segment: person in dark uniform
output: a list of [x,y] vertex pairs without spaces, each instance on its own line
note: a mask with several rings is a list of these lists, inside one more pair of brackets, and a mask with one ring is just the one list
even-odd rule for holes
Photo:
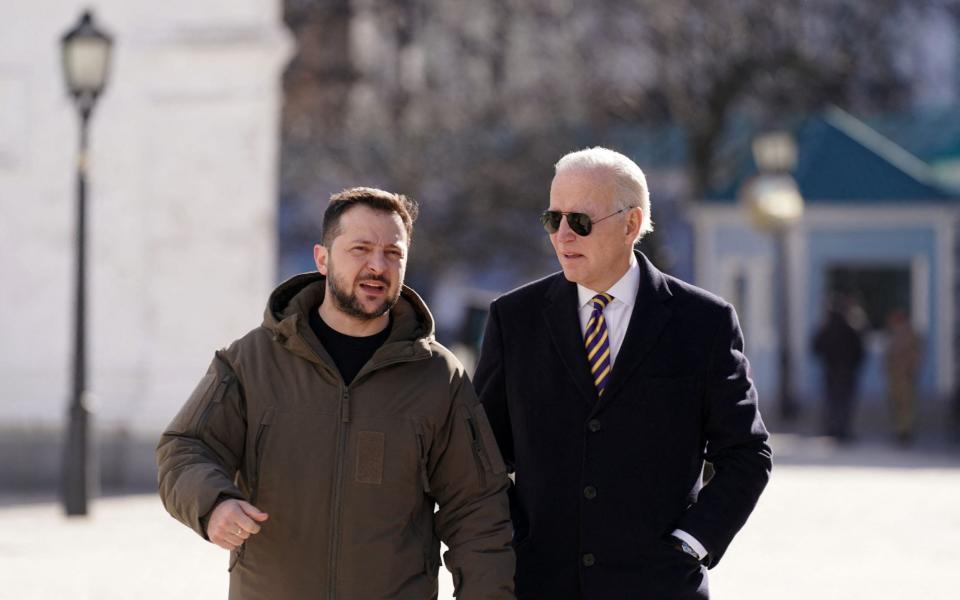
[[854,414],[857,383],[864,355],[864,350],[861,331],[851,321],[851,311],[856,310],[848,297],[836,295],[832,300],[822,323],[815,333],[813,340],[813,351],[822,363],[822,370],[824,394],[823,402],[823,433],[845,443],[853,438],[852,423]]

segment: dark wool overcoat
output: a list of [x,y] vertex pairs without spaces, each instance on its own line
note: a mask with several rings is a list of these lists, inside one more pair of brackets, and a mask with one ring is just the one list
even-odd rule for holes
[[[722,299],[660,272],[638,251],[641,279],[634,311],[601,400],[590,378],[578,316],[577,287],[558,273],[515,290],[493,301],[474,382],[504,457],[516,478],[510,494],[517,560],[516,593],[521,600],[707,599],[707,569],[716,565],[754,507],[771,474],[771,454],[743,348],[742,334],[733,307]],[[703,563],[678,550],[666,538],[677,527],[697,538],[709,553]],[[712,463],[713,477],[704,482],[704,461]]]

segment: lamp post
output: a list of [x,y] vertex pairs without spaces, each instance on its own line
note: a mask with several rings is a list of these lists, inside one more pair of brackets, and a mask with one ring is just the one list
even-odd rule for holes
[[784,132],[769,132],[755,138],[752,147],[755,162],[758,168],[758,174],[746,182],[739,192],[739,201],[745,206],[755,227],[772,235],[775,242],[777,258],[776,286],[779,305],[778,334],[779,339],[778,358],[780,372],[779,383],[779,415],[785,421],[793,420],[797,416],[798,408],[794,392],[792,372],[790,324],[792,313],[792,304],[789,287],[789,264],[787,248],[788,231],[803,217],[804,203],[795,180],[790,174],[796,165],[797,155],[796,145],[791,135]]
[[61,42],[63,72],[67,88],[74,101],[80,120],[79,150],[77,158],[76,279],[75,328],[73,366],[73,384],[68,413],[69,421],[63,468],[63,498],[66,515],[87,515],[88,485],[90,478],[90,467],[88,459],[88,431],[89,411],[85,404],[86,378],[85,329],[86,287],[86,184],[88,125],[94,107],[106,84],[112,40],[94,24],[92,14],[88,10],[81,17],[78,23],[63,35]]

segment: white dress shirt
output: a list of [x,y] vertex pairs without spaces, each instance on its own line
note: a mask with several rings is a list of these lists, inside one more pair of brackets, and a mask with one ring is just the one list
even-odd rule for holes
[[[606,307],[603,312],[608,332],[608,341],[610,352],[610,361],[612,369],[622,345],[636,301],[640,283],[640,270],[635,255],[631,253],[629,267],[623,276],[607,290],[596,291],[577,284],[579,305],[578,314],[580,321],[582,335],[585,337],[588,322],[593,311],[592,298],[599,293],[606,292],[614,298]],[[701,561],[708,552],[699,541],[687,532],[677,529],[671,534],[689,544],[697,553]]]
[[[606,292],[614,298],[604,309],[603,314],[608,331],[608,340],[611,368],[615,362],[623,342],[636,299],[640,283],[640,270],[635,256],[631,253],[629,266],[625,274],[612,286]],[[587,325],[593,311],[592,298],[602,292],[591,290],[577,283],[579,306],[579,314],[582,336],[586,336]]]

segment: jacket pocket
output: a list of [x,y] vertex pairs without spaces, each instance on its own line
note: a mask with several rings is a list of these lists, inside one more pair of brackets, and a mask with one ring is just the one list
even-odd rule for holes
[[459,569],[454,569],[452,573],[451,572],[453,587],[454,587],[452,595],[455,598],[459,598],[462,591],[463,579],[462,571]]
[[485,411],[481,403],[474,406],[466,408],[466,421],[470,436],[475,460],[482,484],[486,485],[486,473],[502,474],[506,472],[506,468],[501,456]]
[[429,545],[426,549],[425,562],[427,573],[433,579],[437,578],[441,561],[440,559],[441,541],[435,532],[431,531],[429,538]]
[[482,444],[479,432],[475,421],[469,414],[466,418],[466,422],[470,437],[472,454],[479,479],[482,486],[486,486],[486,474],[488,470],[483,459]]
[[[263,458],[267,438],[274,414],[274,409],[270,407],[262,416],[254,437],[252,460],[250,469],[249,484],[250,488],[249,499],[250,504],[256,506],[259,493]],[[228,568],[228,572],[232,571],[242,561],[249,539],[231,553],[231,558]]]
[[273,421],[274,409],[270,408],[265,411],[261,418],[254,438],[253,447],[253,459],[251,467],[249,482],[250,482],[250,503],[256,505],[257,499],[259,494],[262,471],[263,457],[265,453],[265,447],[270,428]]
[[412,528],[421,545],[423,554],[423,573],[433,580],[437,580],[440,563],[440,556],[441,542],[433,526],[433,514],[434,506],[433,502],[423,503],[418,515],[413,517],[414,521]]
[[217,375],[214,371],[203,376],[185,403],[171,423],[170,429],[179,433],[190,433],[196,431],[196,425],[207,404],[217,382]]
[[231,552],[231,557],[230,562],[228,566],[228,572],[232,572],[237,565],[241,562],[242,556],[245,549],[245,543],[239,547]]
[[213,410],[219,406],[223,399],[229,387],[235,379],[233,373],[228,373],[221,376],[213,390],[209,397],[209,401],[205,402],[190,431],[197,437],[201,436],[205,428]]
[[424,494],[429,496],[431,492],[429,474],[429,449],[423,429],[423,424],[418,420],[414,421],[415,434],[418,456],[418,468],[419,478],[422,488]]
[[429,455],[430,449],[427,436],[423,422],[415,418],[413,422],[418,459],[418,465],[417,469],[422,492],[428,499],[422,503],[419,516],[414,518],[417,524],[414,529],[420,539],[423,549],[424,571],[427,576],[435,580],[438,576],[440,564],[440,540],[433,527],[433,521],[434,501],[430,498],[431,490],[430,484]]
[[214,360],[210,371],[202,377],[186,402],[174,418],[169,428],[170,431],[195,437],[200,437],[212,411],[217,404],[221,402],[229,386],[235,378],[232,371],[218,356]]

